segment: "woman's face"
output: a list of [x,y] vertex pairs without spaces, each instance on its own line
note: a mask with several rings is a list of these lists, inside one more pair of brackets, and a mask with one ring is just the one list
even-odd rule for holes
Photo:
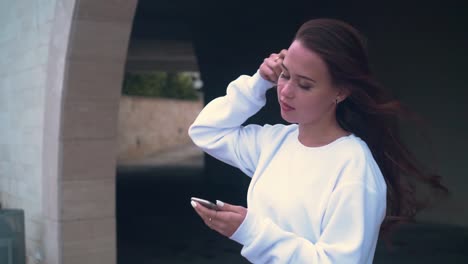
[[335,111],[336,107],[335,102],[339,94],[338,89],[333,86],[326,64],[316,53],[305,48],[300,42],[296,40],[291,44],[285,57],[282,66],[283,71],[278,80],[277,91],[283,119],[290,123],[297,123],[303,125],[312,125],[328,118],[335,118]]

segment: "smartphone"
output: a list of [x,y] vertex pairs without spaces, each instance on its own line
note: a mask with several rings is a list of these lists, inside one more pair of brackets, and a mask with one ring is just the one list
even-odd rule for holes
[[210,201],[203,199],[195,197],[191,197],[191,200],[196,202],[200,204],[209,209],[218,211],[219,209],[216,204]]

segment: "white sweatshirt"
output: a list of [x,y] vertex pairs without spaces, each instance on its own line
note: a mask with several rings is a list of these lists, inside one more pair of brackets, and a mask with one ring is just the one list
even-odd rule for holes
[[353,134],[338,139],[327,145],[319,147],[306,147],[298,141],[298,125],[253,125],[241,126],[245,121],[261,109],[266,103],[265,92],[274,85],[263,79],[258,72],[253,76],[242,76],[229,84],[226,95],[215,99],[206,106],[189,129],[189,133],[194,143],[210,155],[239,169],[252,178],[249,186],[247,199],[248,211],[245,220],[230,238],[243,245],[241,254],[252,263],[290,263],[294,264],[307,263],[352,263],[357,264],[372,263],[380,227],[386,213],[386,184],[379,168],[365,142]]

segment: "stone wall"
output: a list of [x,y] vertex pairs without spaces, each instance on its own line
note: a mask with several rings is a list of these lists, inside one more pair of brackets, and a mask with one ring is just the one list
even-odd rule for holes
[[134,160],[182,145],[192,143],[187,133],[189,127],[203,107],[202,101],[192,101],[152,98],[122,96],[120,100],[119,115],[118,138],[118,161],[123,162]]
[[42,161],[43,119],[45,105],[44,101],[46,87],[47,65],[49,53],[49,46],[56,2],[55,0],[41,1],[0,1],[0,200],[5,208],[22,208],[25,212],[25,218],[27,257],[27,263],[35,263],[36,257],[40,260],[43,253],[42,242],[44,230],[42,195]]

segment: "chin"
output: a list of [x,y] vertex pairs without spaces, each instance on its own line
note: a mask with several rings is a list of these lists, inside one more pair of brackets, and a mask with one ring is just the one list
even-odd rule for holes
[[297,120],[296,120],[292,117],[286,113],[281,112],[281,115],[282,119],[289,123],[297,123]]

